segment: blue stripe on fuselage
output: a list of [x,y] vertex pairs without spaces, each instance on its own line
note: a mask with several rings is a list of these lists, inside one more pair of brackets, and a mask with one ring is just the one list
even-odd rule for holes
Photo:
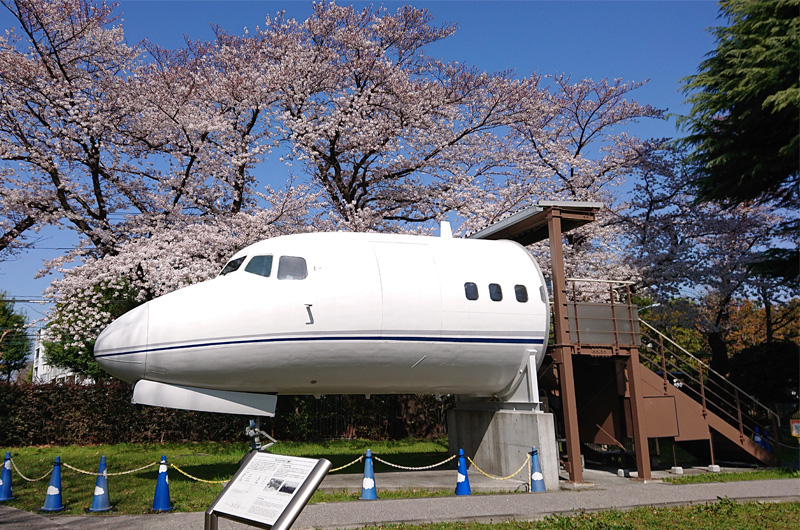
[[215,347],[248,344],[271,343],[302,342],[339,341],[374,341],[452,343],[516,344],[544,344],[543,338],[499,338],[477,337],[432,337],[410,336],[377,336],[330,336],[308,337],[289,337],[240,339],[212,342],[173,345],[112,353],[95,355],[94,358],[100,358],[144,353],[170,351],[194,348]]

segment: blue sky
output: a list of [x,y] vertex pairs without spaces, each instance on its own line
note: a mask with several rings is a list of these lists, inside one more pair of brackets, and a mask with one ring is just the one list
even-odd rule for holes
[[[636,100],[676,113],[687,112],[680,89],[680,79],[695,73],[704,56],[714,49],[714,41],[706,29],[719,24],[717,3],[710,0],[678,1],[532,1],[441,0],[420,2],[371,2],[393,10],[406,3],[429,10],[437,22],[455,23],[459,27],[455,35],[429,49],[431,55],[450,61],[459,61],[487,71],[514,70],[519,77],[531,74],[568,74],[575,78],[621,78],[626,81],[651,81],[633,94]],[[213,38],[211,24],[218,24],[230,33],[241,34],[244,27],[253,28],[263,24],[266,15],[285,10],[288,17],[303,19],[311,13],[311,2],[304,0],[264,1],[181,0],[119,0],[118,12],[130,45],[146,39],[168,48],[182,47],[184,35],[193,39],[208,40]],[[20,299],[40,296],[49,279],[32,279],[44,260],[58,256],[62,252],[48,249],[65,246],[65,232],[53,229],[43,231],[38,250],[32,250],[12,261],[0,262],[0,290]],[[633,132],[644,137],[677,136],[674,121],[651,121],[635,125]],[[0,15],[0,30],[10,26],[10,18],[4,8]],[[42,307],[26,304],[28,317],[36,319]],[[367,2],[351,2],[357,7],[367,6]],[[283,182],[286,175],[279,175],[276,182]]]

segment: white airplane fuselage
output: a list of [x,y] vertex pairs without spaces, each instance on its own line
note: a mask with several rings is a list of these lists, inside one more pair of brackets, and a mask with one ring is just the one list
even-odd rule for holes
[[447,393],[502,397],[513,394],[532,355],[541,363],[549,326],[549,308],[541,270],[528,252],[515,242],[363,233],[311,233],[277,237],[253,244],[234,255],[226,269],[236,268],[208,281],[189,286],[153,300],[123,315],[103,331],[95,343],[94,357],[107,372],[128,382],[146,381],[204,389],[265,394],[314,394]]

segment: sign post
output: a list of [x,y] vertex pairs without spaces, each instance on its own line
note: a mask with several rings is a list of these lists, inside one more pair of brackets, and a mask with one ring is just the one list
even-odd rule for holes
[[331,467],[331,462],[325,459],[315,459],[286,456],[263,452],[251,451],[245,458],[238,471],[205,513],[205,530],[218,530],[218,517],[222,517],[261,528],[276,530],[286,530],[292,525]]
[[798,439],[798,470],[800,470],[800,419],[790,419],[791,430],[791,434]]

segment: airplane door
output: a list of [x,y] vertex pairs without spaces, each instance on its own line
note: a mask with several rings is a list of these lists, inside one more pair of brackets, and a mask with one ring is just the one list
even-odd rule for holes
[[382,292],[383,321],[382,330],[384,334],[412,335],[422,333],[439,336],[441,331],[441,315],[442,305],[440,285],[437,269],[429,248],[425,245],[405,244],[378,244],[374,247],[379,267]]
[[285,331],[296,332],[313,331],[316,323],[315,313],[317,304],[315,285],[315,276],[312,271],[313,259],[309,262],[304,256],[288,255],[281,255],[277,260],[275,275],[274,288],[274,295],[281,301],[279,314],[274,315],[275,321],[281,321]]

